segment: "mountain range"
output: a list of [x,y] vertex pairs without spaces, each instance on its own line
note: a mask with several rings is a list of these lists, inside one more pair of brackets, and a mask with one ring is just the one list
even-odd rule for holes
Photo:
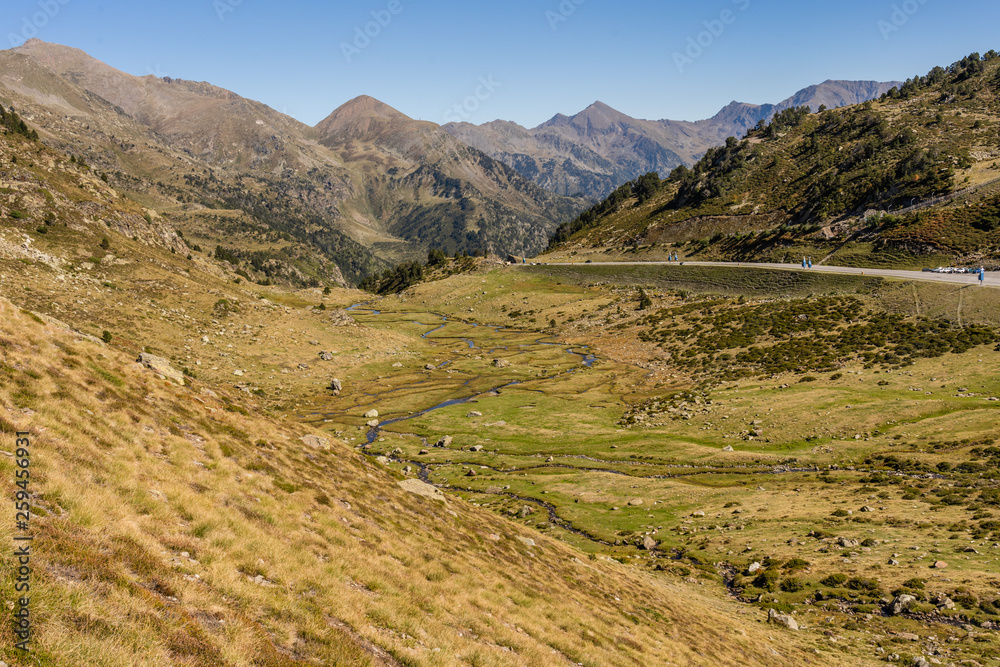
[[615,187],[648,171],[666,172],[680,164],[691,164],[709,148],[792,105],[841,105],[869,99],[893,87],[895,83],[829,82],[803,90],[778,105],[731,104],[710,119],[696,122],[635,120],[599,102],[574,116],[557,115],[531,131],[509,121],[441,126],[412,118],[367,95],[350,100],[313,127],[238,94],[207,83],[124,73],[76,49],[33,39],[19,47],[0,52],[0,100],[18,111],[48,144],[83,161],[111,185],[164,219],[196,246],[216,249],[235,259],[232,249],[240,245],[246,255],[243,270],[254,280],[330,281],[352,284],[397,262],[423,259],[432,247],[449,252],[533,255],[545,247],[555,229]]
[[724,143],[729,136],[741,137],[761,121],[769,121],[777,113],[791,107],[808,106],[815,111],[822,106],[833,108],[865,102],[880,96],[902,82],[850,81],[827,81],[801,90],[780,103],[757,105],[733,101],[709,119],[692,122],[671,120],[641,120],[630,117],[599,101],[572,117],[559,114],[531,130],[512,122],[499,120],[483,124],[450,123],[441,127],[462,141],[507,164],[542,187],[563,195],[602,198],[621,184],[653,170],[663,176],[681,164],[692,165],[710,148]]

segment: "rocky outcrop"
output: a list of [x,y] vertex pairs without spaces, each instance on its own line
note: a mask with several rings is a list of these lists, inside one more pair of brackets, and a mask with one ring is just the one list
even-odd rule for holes
[[162,357],[146,353],[141,353],[136,361],[141,364],[146,368],[170,380],[182,385],[184,384],[184,377],[182,373],[172,367],[170,361]]

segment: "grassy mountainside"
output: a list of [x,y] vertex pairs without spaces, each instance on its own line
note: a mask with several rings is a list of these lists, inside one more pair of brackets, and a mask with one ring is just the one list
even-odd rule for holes
[[874,102],[814,114],[803,108],[789,108],[751,130],[742,141],[731,137],[724,146],[710,150],[693,168],[679,167],[661,182],[654,173],[626,184],[598,205],[558,230],[551,247],[673,245],[683,256],[797,260],[804,253],[836,263],[905,264],[915,256],[933,254],[968,262],[987,260],[996,264],[998,242],[995,207],[1000,192],[997,142],[1000,108],[1000,61],[994,52],[975,55],[911,80]]
[[[15,494],[15,431],[31,433],[32,622],[35,633],[30,665],[388,665],[737,664],[749,655],[757,664],[838,664],[830,657],[812,655],[808,638],[777,644],[731,603],[692,586],[601,557],[587,558],[573,547],[409,478],[356,451],[353,432],[311,426],[298,415],[302,405],[325,395],[332,376],[345,381],[340,407],[364,423],[367,365],[401,359],[415,372],[437,352],[419,337],[358,324],[339,309],[367,295],[351,290],[293,292],[246,282],[223,261],[204,257],[89,170],[45,147],[7,111],[0,150],[4,188],[0,224],[0,485],[8,499]],[[12,608],[4,605],[0,657],[9,664],[23,664],[12,640]],[[134,362],[141,351],[161,356],[177,373],[176,381]],[[0,587],[6,600],[14,599],[15,562],[5,558],[0,566]],[[0,538],[11,544],[15,531],[14,504],[3,503]]]

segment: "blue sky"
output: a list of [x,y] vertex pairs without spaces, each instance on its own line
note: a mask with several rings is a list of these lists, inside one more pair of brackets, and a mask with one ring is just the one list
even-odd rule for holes
[[829,79],[901,80],[953,62],[973,51],[1000,50],[1000,4],[993,0],[829,0],[808,3],[783,0],[711,0],[707,2],[576,0],[365,0],[358,2],[284,0],[178,0],[168,3],[109,0],[5,0],[0,11],[2,49],[31,36],[76,47],[126,72],[207,81],[269,105],[311,125],[354,96],[367,93],[413,117],[440,123],[460,119],[478,123],[500,118],[532,127],[558,113],[574,114],[598,99],[635,118],[695,120],[708,117],[732,100],[757,103],[778,102],[803,87]]

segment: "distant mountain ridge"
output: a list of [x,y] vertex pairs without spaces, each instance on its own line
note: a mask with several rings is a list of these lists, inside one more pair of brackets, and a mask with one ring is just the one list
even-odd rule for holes
[[[313,128],[260,103],[207,83],[124,73],[72,47],[30,40],[22,46],[0,52],[0,101],[15,106],[49,143],[81,158],[156,211],[182,210],[190,218],[200,210],[225,210],[229,219],[238,216],[249,241],[264,234],[291,236],[335,261],[351,281],[379,270],[388,262],[426,258],[429,247],[454,251],[532,254],[545,247],[554,228],[586,205],[545,191],[504,164],[459,141],[432,123],[413,119],[373,98],[362,96],[346,103]],[[232,235],[203,227],[205,245],[226,244]]]
[[649,171],[665,174],[680,164],[692,165],[709,148],[723,144],[728,136],[741,137],[761,120],[768,121],[777,113],[792,106],[810,106],[814,111],[822,105],[832,108],[860,103],[876,98],[902,82],[850,81],[827,81],[801,90],[780,103],[757,105],[733,101],[711,118],[699,121],[645,120],[632,118],[599,101],[573,116],[558,114],[531,130],[509,121],[495,121],[476,126],[468,123],[451,123],[441,126],[445,131],[510,166],[542,187],[567,196],[579,194],[592,198],[601,198],[623,183]]

